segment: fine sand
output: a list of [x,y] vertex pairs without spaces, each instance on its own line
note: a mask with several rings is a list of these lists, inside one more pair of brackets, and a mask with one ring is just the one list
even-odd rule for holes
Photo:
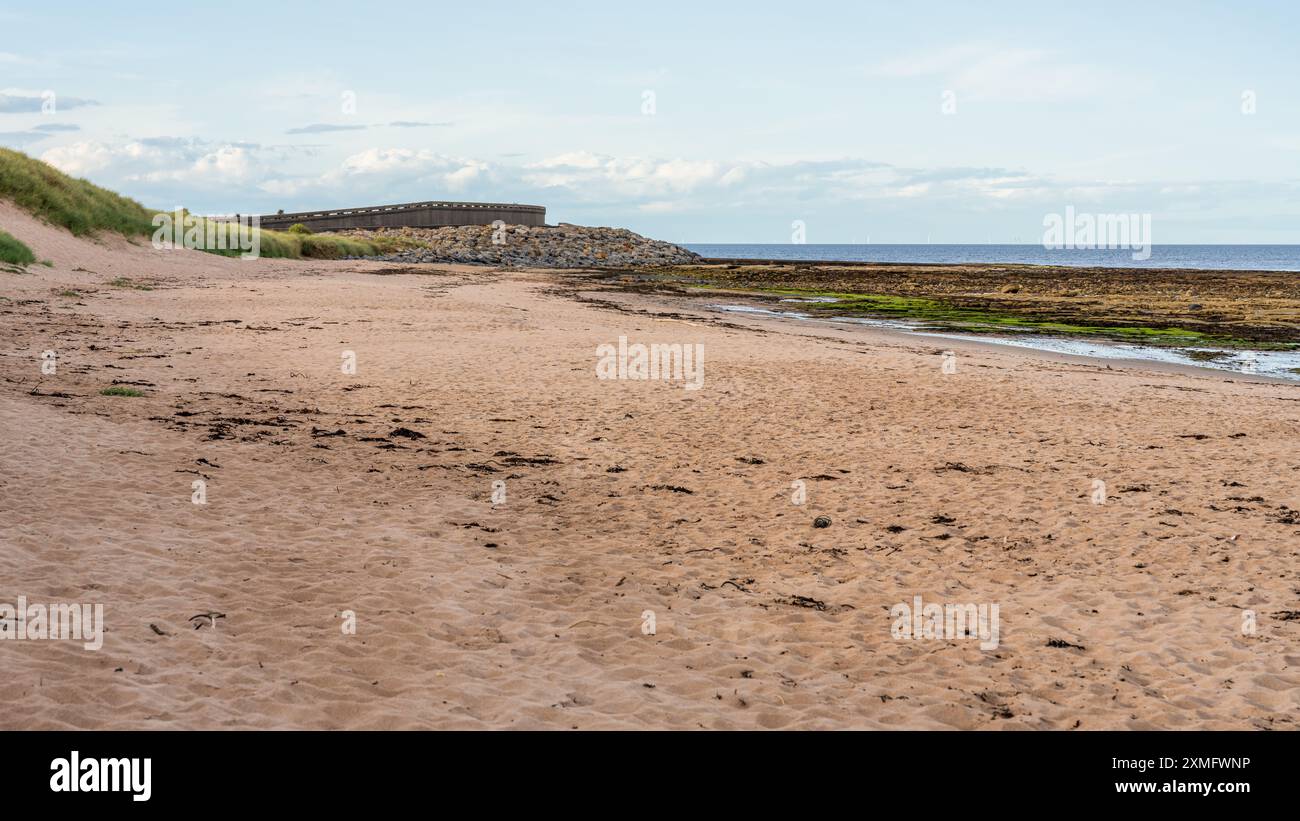
[[[0,641],[0,728],[924,728],[932,729],[1295,728],[1300,688],[1300,387],[1212,372],[1126,367],[888,334],[708,315],[645,296],[603,290],[580,274],[346,262],[246,261],[71,237],[0,204],[0,225],[56,264],[0,279],[0,601],[103,603],[107,629],[99,652],[72,641]],[[703,344],[705,384],[596,379],[597,345],[627,341]],[[895,639],[889,609],[918,595],[926,602],[999,606],[999,646],[983,651],[977,638]],[[114,383],[143,390],[143,397],[101,396]],[[58,374],[41,375],[43,350],[57,351]],[[206,482],[207,504],[192,504],[194,481]],[[956,373],[943,373],[943,347],[955,351]],[[347,351],[356,353],[356,374],[340,370]],[[1095,479],[1105,483],[1105,504],[1094,504]]]

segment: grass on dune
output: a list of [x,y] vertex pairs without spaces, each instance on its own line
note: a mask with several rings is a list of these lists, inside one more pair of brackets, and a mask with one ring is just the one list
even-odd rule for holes
[[[107,230],[129,237],[152,237],[157,229],[154,217],[165,214],[175,219],[175,213],[149,209],[137,202],[82,179],[76,179],[39,160],[17,151],[0,148],[0,199],[7,199],[46,222],[65,228],[78,237]],[[313,234],[306,230],[282,232],[259,229],[259,256],[273,258],[311,258],[336,259],[351,256],[372,256],[393,250],[387,241],[373,242],[342,236]],[[34,261],[35,256],[27,246],[0,231],[0,260],[24,265]],[[206,237],[231,230],[229,224],[202,220],[202,234]],[[225,242],[234,248],[204,247],[200,249],[226,256],[237,256],[242,253],[237,242]]]
[[[371,256],[386,252],[385,244],[360,240],[354,238],[325,234],[314,234],[304,231],[275,231],[264,229],[255,229],[259,256],[266,258],[290,258],[340,259],[346,257]],[[238,256],[244,253],[240,245],[235,223],[217,222],[200,218],[200,231],[208,240],[203,250],[225,256]],[[166,212],[174,219],[176,215]]]
[[37,259],[29,247],[9,234],[0,229],[0,262],[21,265],[25,265],[33,263]]
[[45,163],[13,150],[0,148],[0,198],[9,199],[23,209],[48,222],[66,228],[75,235],[80,236],[105,230],[130,236],[150,233],[153,213],[137,202],[95,185],[86,180],[73,178]]
[[144,393],[138,389],[122,386],[112,386],[101,390],[100,394],[106,396],[129,397],[143,397]]

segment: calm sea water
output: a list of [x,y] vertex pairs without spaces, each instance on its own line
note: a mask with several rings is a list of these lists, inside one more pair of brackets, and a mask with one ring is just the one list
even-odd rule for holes
[[863,244],[686,244],[687,248],[707,258],[868,262],[944,263],[1014,263],[1047,265],[1234,270],[1261,270],[1300,271],[1300,245],[1156,245],[1147,260],[1134,260],[1132,249],[1046,249],[1040,245],[1006,245],[984,244],[956,245],[921,244],[911,245]]

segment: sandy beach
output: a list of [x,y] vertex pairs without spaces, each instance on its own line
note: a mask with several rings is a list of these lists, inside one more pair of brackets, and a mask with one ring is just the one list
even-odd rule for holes
[[[1,728],[432,728],[1295,729],[1300,688],[1300,386],[1202,370],[1098,362],[971,343],[929,341],[869,328],[838,328],[717,314],[661,296],[608,289],[585,274],[445,265],[230,259],[109,239],[82,241],[0,203],[5,229],[41,248],[54,264],[4,276],[0,304],[0,600],[102,602],[106,632],[100,651],[57,640],[0,643],[7,688]],[[627,341],[704,346],[704,379],[696,391],[677,381],[597,379],[597,348]],[[974,638],[897,639],[891,608],[922,600],[998,605],[1001,635],[991,651]],[[57,352],[57,374],[41,374],[44,350]],[[101,395],[110,386],[135,387],[143,396]]]

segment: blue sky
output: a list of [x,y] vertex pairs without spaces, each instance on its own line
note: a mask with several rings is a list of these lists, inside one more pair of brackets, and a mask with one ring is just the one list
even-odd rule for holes
[[[0,141],[159,208],[181,205],[209,213],[262,212],[446,198],[528,202],[548,206],[548,220],[624,226],[656,237],[685,242],[788,242],[793,220],[804,221],[808,242],[1038,242],[1045,214],[1064,211],[1152,213],[1154,242],[1300,242],[1300,5],[1284,3],[654,3],[624,7],[616,3],[251,3],[173,4],[153,10],[102,3],[2,2],[0,12]],[[54,91],[54,112],[39,108],[45,91]]]

